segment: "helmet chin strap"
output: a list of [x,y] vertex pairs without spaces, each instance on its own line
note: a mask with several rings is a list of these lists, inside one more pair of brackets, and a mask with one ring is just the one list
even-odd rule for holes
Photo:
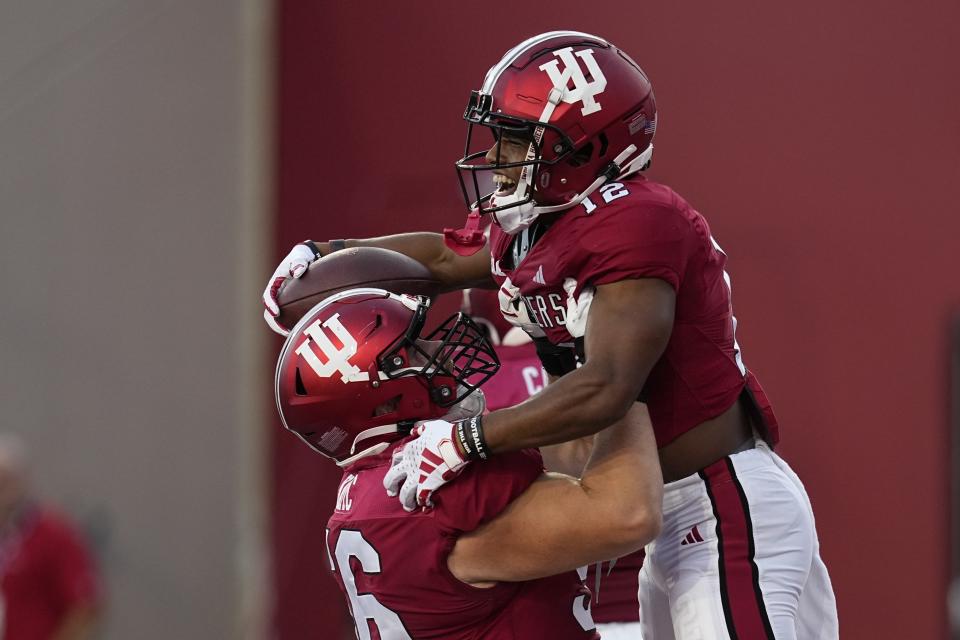
[[[357,448],[360,442],[368,438],[392,434],[400,432],[400,426],[396,422],[371,428],[360,432],[355,438],[350,451],[351,455],[343,460],[335,462],[339,467],[344,468],[364,457],[381,453],[388,448],[390,442],[380,442],[358,452]],[[450,407],[450,411],[440,419],[453,422],[477,416],[483,413],[486,408],[485,396],[480,389],[476,389],[460,402]]]
[[[610,168],[617,168],[616,176],[611,176],[609,172],[602,173],[586,188],[567,202],[559,205],[545,206],[538,206],[533,200],[493,213],[494,221],[509,235],[513,235],[529,227],[539,215],[562,211],[578,205],[601,186],[612,179],[624,178],[641,170],[651,160],[653,149],[652,143],[635,158],[626,163],[626,159],[637,151],[636,145],[630,145],[614,158]],[[511,195],[500,198],[494,196],[492,203],[496,206],[508,205],[526,199],[527,188],[532,188],[529,167],[525,165],[515,192]]]
[[398,423],[392,423],[371,428],[363,431],[356,436],[351,447],[351,456],[341,461],[336,461],[337,466],[344,468],[363,457],[377,454],[385,450],[389,446],[389,442],[382,442],[357,452],[357,445],[363,440],[372,437],[400,432]]

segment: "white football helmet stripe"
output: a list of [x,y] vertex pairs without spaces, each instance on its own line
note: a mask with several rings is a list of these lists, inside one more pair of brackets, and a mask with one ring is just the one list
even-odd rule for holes
[[480,93],[490,95],[503,72],[515,62],[517,58],[529,49],[550,39],[573,36],[594,39],[609,44],[603,38],[582,32],[572,31],[553,31],[534,36],[517,45],[506,53],[500,61],[488,70]]

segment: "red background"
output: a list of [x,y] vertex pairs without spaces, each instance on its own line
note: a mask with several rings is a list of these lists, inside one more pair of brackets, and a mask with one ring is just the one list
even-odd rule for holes
[[[755,2],[714,3],[560,2],[528,4],[427,2],[384,4],[279,0],[277,258],[302,238],[359,237],[459,225],[465,215],[452,163],[462,150],[465,128],[460,118],[468,96],[503,52],[527,36],[558,28],[601,34],[632,54],[653,80],[661,116],[651,177],[671,185],[706,215],[727,254],[745,362],[760,375],[784,426],[781,452],[804,479],[816,511],[824,557],[832,573],[845,638],[944,638],[947,567],[947,320],[960,295],[957,261],[960,115],[960,5],[955,0],[877,1],[783,3]],[[334,637],[345,616],[345,605],[328,573],[322,535],[339,476],[336,468],[275,428],[273,515],[278,634],[282,639]]]

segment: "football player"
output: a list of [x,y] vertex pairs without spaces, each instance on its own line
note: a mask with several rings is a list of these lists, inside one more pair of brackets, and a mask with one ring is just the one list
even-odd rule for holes
[[[459,313],[422,338],[427,301],[374,289],[354,289],[330,297],[310,311],[292,331],[281,352],[276,373],[276,400],[284,424],[315,450],[335,460],[345,470],[325,539],[330,564],[348,601],[359,638],[530,639],[598,639],[589,611],[590,595],[575,567],[639,547],[657,535],[662,487],[647,409],[637,402],[626,418],[597,437],[596,450],[581,480],[543,473],[538,452],[531,450],[508,453],[464,470],[457,482],[431,498],[429,508],[408,511],[382,490],[392,460],[416,422],[417,430],[430,429],[431,419],[469,420],[483,411],[482,395],[476,388],[498,370],[497,357],[475,324]],[[441,455],[455,455],[451,439],[436,450]]]
[[[575,31],[542,33],[517,45],[489,70],[481,88],[471,94],[464,116],[469,126],[465,153],[457,163],[470,213],[464,230],[298,245],[277,269],[264,294],[268,323],[276,313],[275,292],[280,283],[313,260],[345,246],[380,246],[417,258],[449,289],[477,286],[498,287],[503,315],[532,334],[546,371],[560,378],[524,403],[486,415],[465,430],[455,423],[434,422],[405,447],[386,481],[405,480],[399,496],[410,505],[421,504],[471,462],[484,462],[510,451],[574,440],[607,429],[640,398],[650,408],[665,485],[663,533],[647,548],[638,594],[647,638],[837,638],[836,605],[826,568],[821,560],[812,510],[802,483],[773,449],[779,438],[778,423],[757,379],[745,364],[736,338],[726,257],[703,216],[674,191],[641,175],[650,163],[657,124],[656,102],[648,77],[626,53],[601,38]],[[459,455],[419,474],[420,461],[436,457],[439,444],[453,438]],[[481,215],[491,215],[494,225],[488,242],[479,231]]]

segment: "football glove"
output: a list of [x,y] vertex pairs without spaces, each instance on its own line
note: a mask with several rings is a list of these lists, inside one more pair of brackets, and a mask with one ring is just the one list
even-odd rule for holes
[[432,420],[419,423],[412,432],[416,437],[394,452],[390,468],[385,475],[383,483],[388,495],[392,497],[398,496],[403,507],[408,512],[420,507],[433,507],[430,495],[459,474],[469,461],[457,447],[457,424],[441,420]]
[[514,286],[508,276],[498,291],[498,299],[501,313],[505,320],[516,327],[520,327],[526,334],[535,339],[544,337],[546,332],[532,319],[526,302],[520,292],[519,287]]
[[567,310],[565,327],[572,337],[579,338],[585,336],[588,316],[595,292],[595,287],[591,286],[584,287],[578,298],[573,298],[578,284],[576,280],[571,278],[565,278],[563,288],[567,295]]
[[277,297],[282,284],[289,278],[299,278],[306,272],[310,264],[322,257],[315,244],[308,240],[294,246],[290,252],[281,262],[269,280],[261,298],[265,307],[264,318],[271,330],[285,337],[290,332],[275,321],[280,312]]

